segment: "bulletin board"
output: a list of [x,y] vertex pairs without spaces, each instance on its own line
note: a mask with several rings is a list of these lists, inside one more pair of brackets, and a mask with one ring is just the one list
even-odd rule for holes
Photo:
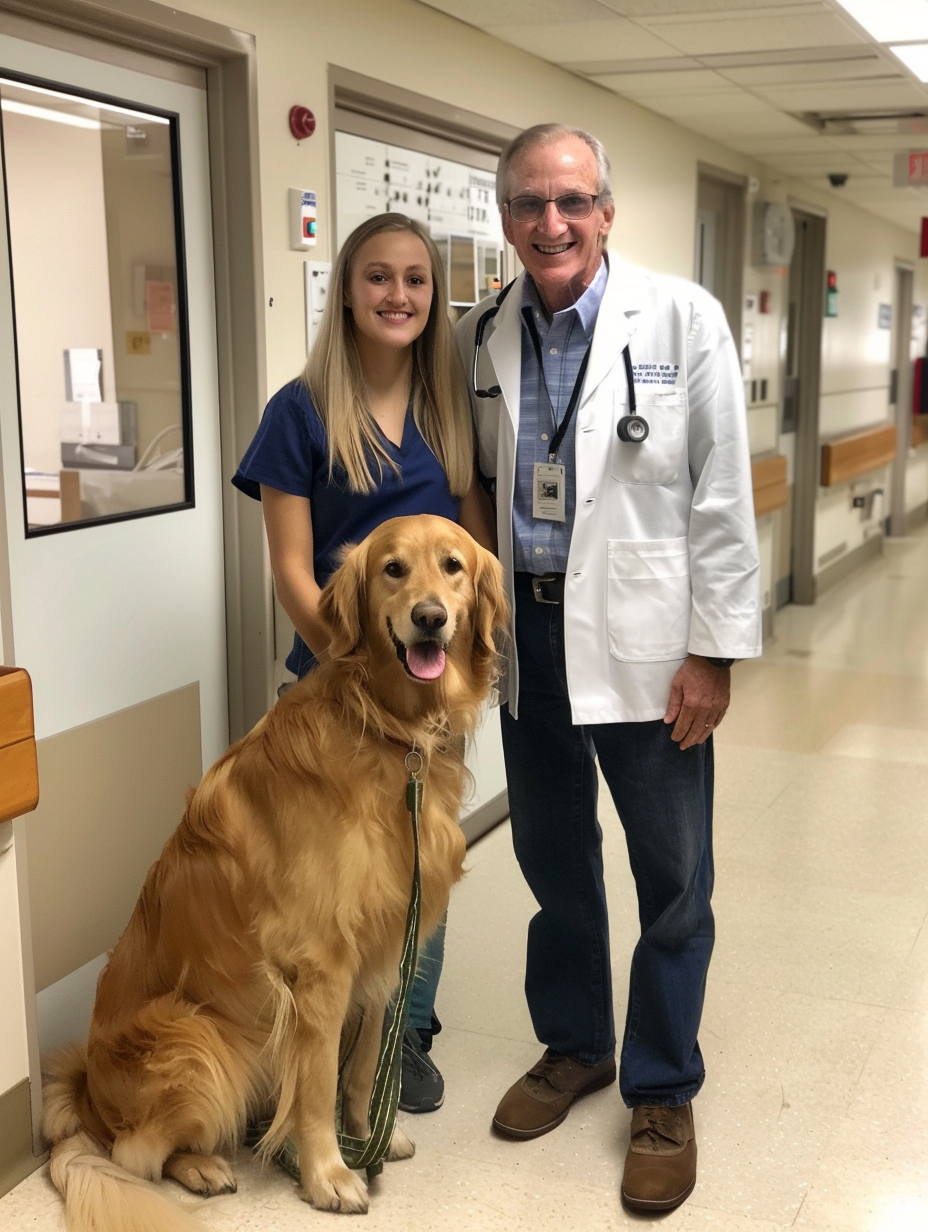
[[339,246],[353,229],[370,216],[390,211],[403,213],[426,226],[444,256],[452,306],[468,307],[492,292],[502,278],[504,238],[495,197],[495,173],[457,161],[346,132],[335,131],[337,236]]

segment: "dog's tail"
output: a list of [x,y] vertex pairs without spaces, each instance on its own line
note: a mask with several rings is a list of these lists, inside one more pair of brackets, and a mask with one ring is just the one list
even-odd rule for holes
[[44,1081],[45,1106],[44,1127],[46,1135],[54,1144],[51,1151],[50,1172],[52,1181],[64,1199],[69,1232],[209,1232],[205,1224],[151,1184],[114,1164],[107,1150],[82,1127],[80,1109],[86,1090],[86,1060],[81,1049],[71,1046],[50,1059]]

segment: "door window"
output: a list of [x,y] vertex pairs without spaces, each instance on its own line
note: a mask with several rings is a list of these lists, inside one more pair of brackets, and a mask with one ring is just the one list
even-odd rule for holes
[[14,299],[24,509],[27,537],[190,506],[193,502],[188,354],[177,164],[177,117],[169,113],[0,73],[0,109]]

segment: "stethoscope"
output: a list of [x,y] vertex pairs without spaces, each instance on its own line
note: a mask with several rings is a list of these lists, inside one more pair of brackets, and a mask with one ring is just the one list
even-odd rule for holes
[[[617,426],[617,434],[620,440],[630,443],[641,443],[649,436],[649,424],[638,412],[629,347],[627,343],[622,352],[629,394],[629,414],[619,419]],[[475,331],[472,383],[474,395],[480,399],[501,397],[502,391],[498,385],[492,385],[487,389],[480,389],[478,382],[478,367],[480,351],[487,328],[500,309],[515,280],[502,289],[494,304],[483,313],[478,320]],[[589,354],[588,350],[580,370],[569,410],[571,414],[585,374]],[[540,347],[537,343],[537,334],[531,332],[540,364]]]

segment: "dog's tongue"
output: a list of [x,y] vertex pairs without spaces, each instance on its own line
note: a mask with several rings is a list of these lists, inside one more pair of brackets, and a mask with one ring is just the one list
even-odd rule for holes
[[406,653],[406,658],[409,669],[415,677],[424,680],[433,680],[438,678],[443,672],[445,665],[445,652],[436,642],[423,642],[407,646]]

